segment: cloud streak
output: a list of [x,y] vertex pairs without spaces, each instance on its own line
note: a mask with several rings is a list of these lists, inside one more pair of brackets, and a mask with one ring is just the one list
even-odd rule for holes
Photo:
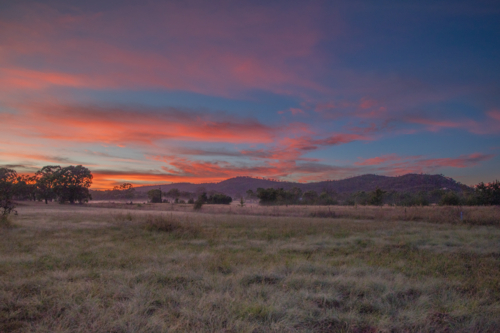
[[411,173],[421,173],[434,172],[437,170],[444,168],[467,168],[475,166],[481,163],[492,159],[496,155],[476,152],[471,154],[463,155],[453,158],[430,158],[422,156],[401,156],[394,154],[385,155],[377,157],[364,159],[353,164],[362,167],[370,167],[379,172],[383,172],[393,175]]
[[[2,76],[0,87],[12,89],[42,89],[55,85],[96,88],[162,88],[225,96],[255,89],[266,90],[282,93],[298,92],[304,90],[320,91],[326,89],[311,78],[311,68],[303,68],[300,59],[316,57],[318,62],[322,59],[316,55],[314,47],[320,40],[320,34],[313,20],[304,15],[297,20],[297,9],[304,14],[318,11],[314,6],[294,5],[288,8],[271,6],[242,6],[225,2],[218,11],[212,11],[213,6],[201,1],[192,7],[182,2],[150,3],[142,7],[120,6],[113,11],[67,14],[46,5],[37,4],[30,7],[15,6],[11,11],[23,13],[14,20],[10,20],[5,16],[0,21],[0,41],[5,46],[2,50],[0,61]],[[21,67],[20,59],[35,59],[44,58],[51,70]],[[146,47],[139,40],[145,35],[156,42]],[[141,24],[139,18],[147,17],[152,24]],[[56,67],[69,69],[59,72]]]
[[36,137],[60,141],[73,141],[81,143],[92,142],[120,145],[136,144],[143,145],[153,145],[163,140],[245,143],[269,143],[273,141],[276,135],[280,130],[261,123],[254,119],[236,117],[225,114],[219,114],[182,109],[171,108],[157,109],[122,108],[116,107],[107,108],[103,107],[51,105],[28,105],[18,109],[18,113],[11,116],[10,122],[0,125],[5,132],[13,131],[27,137]]

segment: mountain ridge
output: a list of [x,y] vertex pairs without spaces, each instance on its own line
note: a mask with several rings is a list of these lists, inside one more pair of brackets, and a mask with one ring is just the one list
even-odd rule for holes
[[217,183],[206,183],[196,184],[184,182],[182,183],[151,185],[136,187],[136,191],[141,192],[146,192],[152,189],[161,188],[162,191],[166,192],[173,188],[177,188],[181,191],[194,192],[208,192],[213,191],[227,194],[235,197],[244,196],[247,190],[251,190],[255,192],[259,187],[266,188],[282,188],[286,190],[290,189],[294,187],[298,187],[303,191],[313,190],[319,193],[325,191],[340,193],[351,193],[361,191],[373,191],[377,188],[387,191],[408,192],[415,193],[421,191],[429,191],[446,188],[453,191],[460,192],[471,188],[450,178],[442,175],[412,174],[407,174],[400,176],[386,176],[371,174],[366,174],[339,180],[331,180],[309,183],[287,182],[268,179],[264,179],[242,176],[230,178]]

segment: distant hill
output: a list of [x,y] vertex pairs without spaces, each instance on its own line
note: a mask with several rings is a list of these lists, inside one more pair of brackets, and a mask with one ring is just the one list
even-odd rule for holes
[[454,180],[454,179],[440,175],[410,174],[394,177],[367,174],[340,180],[336,180],[308,183],[285,182],[247,177],[237,177],[225,180],[218,183],[205,183],[201,184],[181,183],[137,187],[135,191],[142,192],[146,192],[152,189],[161,188],[162,191],[166,192],[173,188],[188,192],[213,191],[224,193],[236,197],[243,195],[250,189],[255,192],[259,187],[266,188],[282,188],[286,190],[295,187],[299,187],[303,191],[313,190],[319,193],[326,190],[330,192],[343,193],[351,193],[361,191],[372,191],[378,188],[387,191],[409,192],[414,193],[421,191],[430,191],[445,188],[454,191],[459,192],[469,188],[469,187]]

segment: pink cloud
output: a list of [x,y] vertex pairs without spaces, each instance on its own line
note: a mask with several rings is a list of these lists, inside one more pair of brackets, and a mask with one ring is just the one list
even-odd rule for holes
[[363,109],[370,109],[379,104],[378,103],[375,99],[362,98],[361,102],[359,105],[360,108]]
[[500,110],[492,110],[488,112],[487,113],[488,117],[489,117],[495,120],[500,122]]
[[389,155],[385,155],[378,157],[371,158],[365,159],[360,162],[353,163],[355,164],[353,165],[362,166],[368,166],[379,165],[384,163],[396,161],[401,161],[399,160],[403,159],[395,154],[391,154]]
[[176,140],[214,142],[251,143],[272,143],[278,131],[274,128],[263,124],[253,119],[242,119],[232,116],[211,114],[172,109],[142,111],[138,109],[124,108],[107,108],[72,106],[49,105],[29,105],[18,108],[18,113],[10,116],[10,120],[1,124],[0,128],[5,132],[12,132],[25,137],[36,137],[62,141],[107,143],[124,146],[128,144],[142,144],[151,145],[165,139]]
[[[194,6],[180,2],[150,3],[139,7],[123,6],[96,14],[67,15],[41,4],[28,7],[18,6],[21,15],[16,15],[17,19],[0,21],[0,41],[4,46],[0,55],[0,68],[5,69],[1,85],[19,89],[40,89],[52,85],[119,88],[133,88],[156,87],[227,96],[241,93],[246,90],[259,89],[287,94],[306,90],[321,91],[326,89],[314,81],[312,67],[303,68],[299,60],[306,58],[318,64],[322,61],[315,50],[315,46],[321,38],[317,25],[308,14],[319,10],[315,5],[298,5],[302,14],[300,20],[296,20],[297,10],[296,5],[285,8],[278,6],[241,6],[229,3],[215,11],[212,4],[201,2]],[[156,48],[138,48],[136,44],[146,35],[155,40]],[[40,70],[27,66],[31,60],[43,59],[47,69]],[[149,24],[134,24],[144,18]],[[25,60],[21,66],[20,58]]]
[[455,158],[426,158],[422,156],[401,156],[394,154],[384,155],[377,157],[365,159],[355,163],[356,166],[364,166],[375,167],[374,170],[392,175],[411,173],[433,172],[436,170],[447,167],[456,168],[466,168],[475,166],[482,162],[489,160],[495,156],[494,154],[485,154],[476,152],[468,155],[461,155]]

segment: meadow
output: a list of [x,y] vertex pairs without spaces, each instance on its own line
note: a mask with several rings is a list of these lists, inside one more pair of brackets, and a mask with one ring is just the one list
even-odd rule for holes
[[89,205],[69,205],[30,203],[17,207],[18,213],[0,224],[0,332],[500,332],[500,207],[415,207],[314,207],[299,206],[261,207],[256,205],[204,206],[196,213],[190,205],[104,203]]

